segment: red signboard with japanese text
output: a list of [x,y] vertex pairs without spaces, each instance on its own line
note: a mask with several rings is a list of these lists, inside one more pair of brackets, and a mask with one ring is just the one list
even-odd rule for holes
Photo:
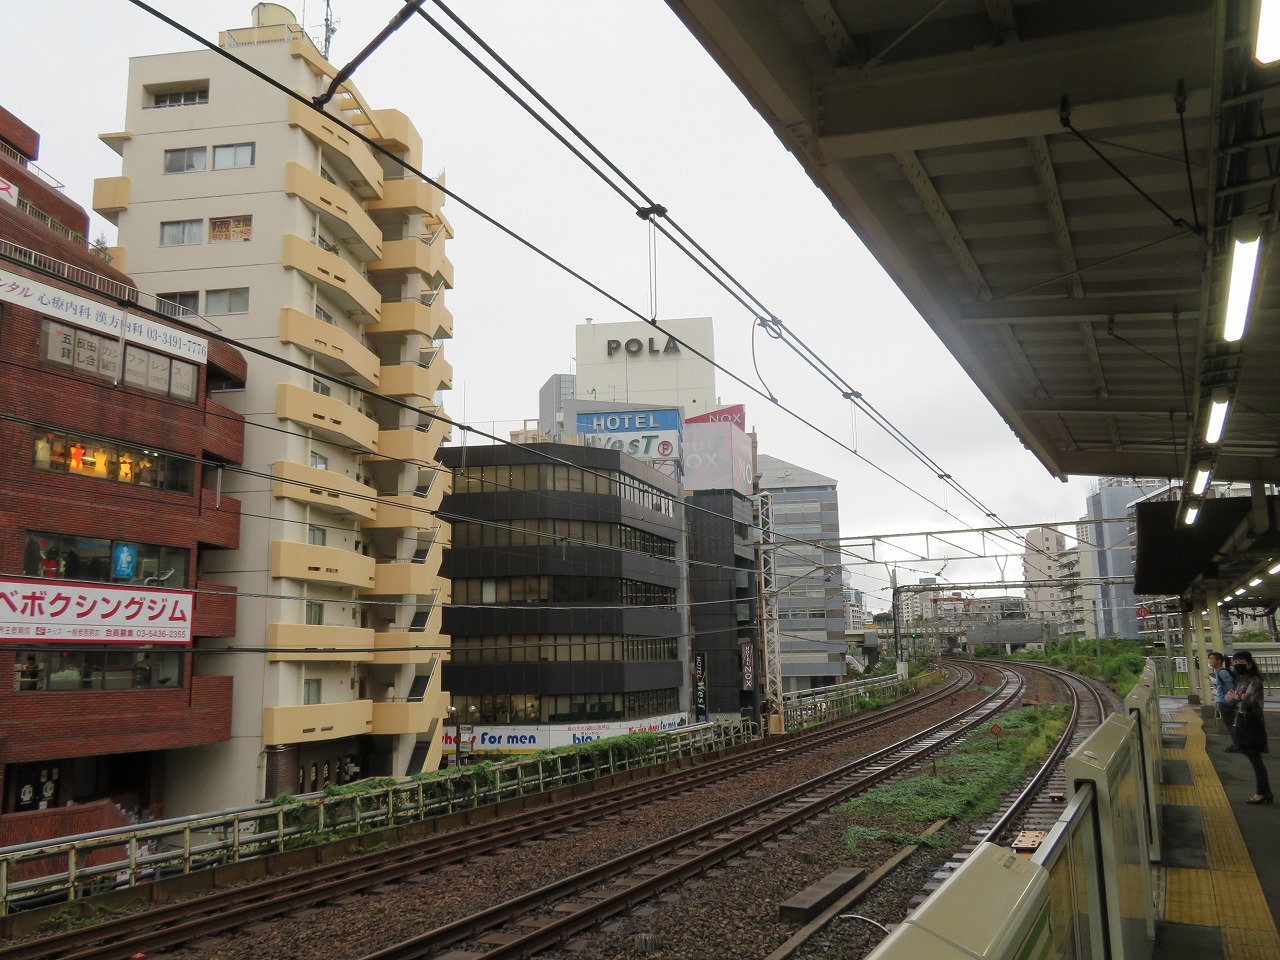
[[147,644],[191,644],[193,592],[62,580],[0,577],[0,642],[25,641],[69,643]]

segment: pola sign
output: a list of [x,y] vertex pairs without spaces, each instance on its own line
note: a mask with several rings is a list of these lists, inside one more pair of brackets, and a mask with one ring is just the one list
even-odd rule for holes
[[621,451],[642,460],[674,459],[681,456],[681,415],[677,408],[579,413],[576,417],[576,433],[584,436],[586,445]]
[[679,344],[674,337],[667,336],[664,346],[659,347],[657,341],[661,338],[648,337],[647,342],[639,338],[631,338],[624,341],[620,339],[611,339],[607,340],[606,348],[607,356],[612,357],[621,351],[632,358],[647,354],[651,355],[680,354]]

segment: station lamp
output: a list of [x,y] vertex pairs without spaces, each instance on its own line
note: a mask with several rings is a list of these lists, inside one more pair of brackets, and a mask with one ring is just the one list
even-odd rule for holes
[[1280,59],[1280,4],[1274,0],[1262,0],[1259,8],[1257,35],[1255,41],[1255,59],[1260,63],[1265,65]]
[[1214,389],[1211,395],[1211,404],[1205,430],[1204,440],[1206,444],[1214,445],[1220,442],[1225,424],[1230,398],[1227,390],[1223,386]]

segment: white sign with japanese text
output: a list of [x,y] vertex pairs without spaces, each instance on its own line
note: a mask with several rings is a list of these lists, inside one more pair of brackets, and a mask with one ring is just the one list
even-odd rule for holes
[[207,340],[158,322],[130,314],[126,316],[122,310],[85,297],[63,291],[35,280],[0,269],[0,301],[28,308],[54,319],[118,339],[120,335],[121,325],[125,325],[124,339],[128,342],[201,363],[207,363],[208,347]]
[[193,592],[120,586],[64,580],[0,577],[0,641],[34,641],[67,643],[170,644],[190,644],[193,608]]

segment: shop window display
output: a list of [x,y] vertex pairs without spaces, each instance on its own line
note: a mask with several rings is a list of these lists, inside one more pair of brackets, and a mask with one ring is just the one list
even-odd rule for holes
[[120,444],[94,437],[36,429],[33,439],[33,466],[38,469],[63,472],[191,494],[194,488],[194,468],[191,461],[174,454]]
[[180,589],[188,586],[188,550],[159,545],[31,531],[24,552],[24,575],[38,577]]

